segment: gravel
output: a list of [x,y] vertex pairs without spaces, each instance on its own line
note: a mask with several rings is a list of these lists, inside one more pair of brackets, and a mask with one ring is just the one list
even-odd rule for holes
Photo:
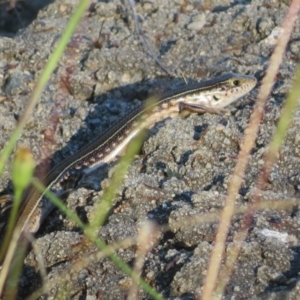
[[[42,95],[16,146],[28,145],[39,163],[51,154],[55,163],[69,156],[137,105],[154,89],[170,89],[184,84],[183,76],[190,82],[231,72],[255,75],[260,81],[268,65],[287,7],[286,1],[218,1],[170,0],[136,1],[136,10],[140,26],[162,63],[177,74],[175,79],[167,76],[143,47],[136,33],[131,10],[126,1],[113,0],[109,1],[94,1],[78,27]],[[140,155],[136,156],[114,199],[114,206],[98,235],[107,243],[119,242],[127,238],[134,238],[141,230],[146,220],[169,226],[169,230],[158,235],[158,241],[146,255],[142,275],[145,280],[167,299],[197,299],[201,294],[218,224],[217,220],[177,228],[177,223],[190,217],[221,212],[244,132],[254,105],[257,89],[231,107],[231,112],[221,115],[206,114],[165,120],[149,130]],[[9,138],[47,61],[78,2],[57,0],[47,4],[43,1],[26,1],[16,3],[16,7],[8,8],[8,3],[0,3],[0,92],[1,127],[0,146],[1,150]],[[299,293],[299,211],[296,205],[286,210],[267,209],[255,212],[252,224],[224,294],[224,299],[295,299]],[[65,284],[72,299],[125,299],[132,282],[130,278],[108,259],[99,258],[97,248],[87,241],[78,227],[56,209],[46,220],[36,235],[35,249],[39,249],[50,282],[60,281],[38,299],[52,299]],[[290,87],[300,49],[300,27],[298,21],[265,112],[259,133],[236,204],[240,208],[249,204],[266,151],[275,129],[286,94]],[[300,111],[297,110],[269,180],[267,190],[261,192],[263,201],[286,200],[297,198],[300,184],[299,141]],[[92,214],[114,172],[116,163],[90,174],[66,200],[67,205],[85,222],[89,222]],[[25,260],[25,265],[19,285],[19,299],[23,299],[41,286],[40,272],[43,268],[31,250]],[[243,216],[237,214],[232,221],[226,245],[224,267],[235,242],[235,237]],[[134,265],[137,247],[121,247],[115,252],[130,266]],[[12,157],[8,162],[0,182],[2,193],[10,192],[10,172]],[[77,271],[71,268],[82,258],[91,258],[90,264],[82,264]],[[145,291],[139,289],[138,299],[152,299]]]

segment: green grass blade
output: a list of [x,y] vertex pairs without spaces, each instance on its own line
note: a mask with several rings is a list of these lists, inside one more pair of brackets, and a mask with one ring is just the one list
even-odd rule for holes
[[84,13],[88,7],[90,0],[81,0],[77,8],[71,18],[64,32],[53,53],[49,59],[39,80],[26,107],[24,112],[21,117],[17,126],[3,150],[0,156],[0,175],[1,175],[8,159],[17,141],[21,135],[23,129],[34,108],[41,96],[42,92],[57,64],[62,55],[64,50],[74,31]]

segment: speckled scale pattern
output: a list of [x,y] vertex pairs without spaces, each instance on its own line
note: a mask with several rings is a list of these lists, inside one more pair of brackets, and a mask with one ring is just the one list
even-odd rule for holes
[[[108,244],[120,241],[138,231],[144,219],[161,220],[170,225],[197,213],[220,212],[238,152],[237,145],[248,123],[254,104],[254,98],[245,97],[230,116],[203,115],[169,120],[148,138],[143,148],[147,158],[136,158],[124,180],[114,201],[124,200],[124,207],[109,217],[100,236]],[[66,156],[77,149],[76,142],[86,141],[85,132],[74,138],[75,146],[67,141],[85,124],[85,118],[99,118],[101,127],[115,123],[116,115],[97,116],[104,108],[105,99],[120,99],[124,112],[133,107],[129,101],[138,95],[140,90],[148,90],[159,84],[163,90],[176,87],[180,80],[168,78],[141,44],[133,26],[133,17],[125,0],[93,1],[96,9],[86,14],[76,31],[81,41],[73,51],[67,51],[47,85],[37,109],[25,130],[22,138],[38,158],[42,130],[51,110],[56,91],[61,91],[61,76],[70,65],[75,72],[69,75],[73,95],[65,95],[66,106],[63,110],[61,121],[64,130],[52,151],[57,151],[68,142]],[[260,81],[269,64],[269,58],[274,49],[290,1],[255,0],[251,1],[214,0],[210,1],[155,0],[151,1],[134,1],[141,29],[164,65],[177,72],[176,77],[197,80],[229,72],[254,74]],[[267,209],[256,213],[223,299],[297,299],[299,295],[299,256],[300,222],[299,211]],[[20,31],[16,37],[0,38],[1,75],[0,80],[0,99],[12,96],[12,101],[2,100],[0,107],[1,115],[1,148],[3,148],[16,124],[15,115],[20,115],[38,78],[73,12],[79,2],[57,0],[40,11],[30,26]],[[128,287],[123,284],[131,280],[110,261],[96,259],[69,277],[73,245],[83,235],[59,212],[50,216],[37,237],[36,243],[46,265],[49,288],[41,298],[55,298],[65,282],[61,274],[68,274],[67,281],[74,298],[127,299]],[[166,299],[199,299],[215,237],[210,235],[213,223],[189,225],[162,237],[147,255],[142,277]],[[299,56],[300,38],[300,26],[297,22],[280,68],[249,164],[240,196],[236,201],[236,206],[249,205],[264,155],[276,126],[285,96],[290,87]],[[262,191],[263,201],[290,200],[295,194],[294,187],[299,186],[300,162],[299,124],[300,114],[299,108],[291,125],[266,191]],[[18,299],[24,299],[41,285],[39,267],[33,251],[26,258],[26,267],[20,281]],[[98,195],[86,203],[85,198],[91,191],[81,187],[73,191],[67,199],[68,206],[74,211],[85,210],[89,220],[99,200]],[[232,222],[222,267],[226,267],[226,262],[238,228],[240,217],[236,217]],[[15,17],[10,26],[20,23],[24,26],[22,11],[4,11],[0,19]],[[126,263],[136,259],[136,249],[122,247],[118,253]],[[289,236],[289,241],[285,242],[262,234],[263,227]],[[208,191],[201,191],[201,186],[209,186],[215,175],[225,175],[225,181],[212,186]],[[206,131],[194,147],[194,127],[207,126]],[[8,162],[1,184],[3,190],[11,176]],[[137,298],[148,300],[153,298],[140,289]],[[70,119],[69,108],[78,108],[78,112]],[[17,3],[31,5],[39,0],[27,0]],[[86,181],[100,180],[97,172]],[[291,175],[295,178],[291,186],[285,182]],[[100,48],[84,40],[101,42]],[[77,257],[90,257],[90,252],[84,252]],[[110,179],[106,178],[100,185],[105,186]],[[118,13],[116,6],[122,7],[122,14]],[[23,78],[33,77],[29,83]],[[91,102],[81,100],[91,97]],[[182,157],[187,157],[182,166]],[[20,87],[25,93],[19,93]]]

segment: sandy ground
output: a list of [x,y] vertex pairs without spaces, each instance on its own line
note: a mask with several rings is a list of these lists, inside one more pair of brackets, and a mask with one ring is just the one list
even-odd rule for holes
[[[141,28],[162,63],[176,74],[175,78],[168,76],[154,61],[140,42],[135,30],[131,10],[126,1],[94,1],[65,51],[18,143],[31,147],[37,162],[52,154],[56,163],[69,156],[143,100],[146,94],[155,89],[171,89],[184,84],[183,75],[191,82],[229,72],[254,75],[260,81],[267,67],[287,7],[284,1],[215,1],[171,0],[137,1],[136,8]],[[135,236],[147,218],[160,225],[169,224],[170,230],[160,236],[158,242],[147,255],[143,270],[143,278],[167,299],[197,299],[200,295],[217,227],[217,222],[209,222],[176,229],[173,224],[190,216],[221,211],[227,193],[227,189],[245,129],[255,102],[257,89],[232,106],[230,113],[222,115],[192,115],[184,119],[174,118],[160,123],[150,130],[140,155],[136,157],[115,198],[115,209],[98,235],[108,244]],[[0,3],[0,122],[1,129],[0,148],[4,146],[25,106],[30,94],[78,1],[55,1],[51,4],[41,1],[27,1],[16,3],[16,8],[9,8],[7,3]],[[298,207],[293,207],[286,211],[268,209],[256,213],[232,276],[226,289],[224,299],[296,299],[299,286],[299,227],[300,223]],[[73,299],[125,299],[130,285],[130,278],[108,259],[94,261],[77,272],[68,271],[78,254],[73,247],[81,241],[82,232],[60,212],[55,210],[38,230],[36,244],[39,248],[47,270],[48,278],[53,281],[67,271],[67,281]],[[289,45],[263,118],[255,148],[236,205],[240,207],[249,204],[266,149],[273,133],[299,57],[300,35],[298,22]],[[277,162],[271,173],[267,191],[262,192],[263,201],[281,200],[297,198],[300,181],[299,110],[295,116]],[[70,194],[65,203],[86,223],[103,193],[102,188],[108,184],[115,168],[114,164],[94,173],[84,180],[81,187]],[[19,288],[19,296],[21,300],[41,285],[38,263],[32,252],[27,256]],[[225,256],[230,253],[242,216],[234,216],[227,241]],[[117,250],[118,255],[129,265],[133,264],[136,252],[135,246]],[[10,190],[10,170],[11,158],[0,182],[3,193]],[[51,299],[63,284],[58,284],[39,299]],[[144,291],[139,290],[139,299],[152,299]],[[96,249],[87,245],[83,258]]]

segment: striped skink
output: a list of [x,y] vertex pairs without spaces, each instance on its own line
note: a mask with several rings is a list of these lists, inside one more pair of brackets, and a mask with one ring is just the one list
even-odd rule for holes
[[[143,104],[131,111],[98,137],[73,155],[64,160],[52,169],[49,172],[45,177],[39,179],[48,189],[52,189],[70,177],[75,175],[88,173],[93,168],[102,164],[112,162],[124,149],[132,139],[139,133],[141,129],[153,126],[157,122],[169,117],[173,117],[178,114],[181,110],[188,110],[196,112],[200,112],[207,111],[213,113],[217,112],[221,109],[245,95],[255,87],[257,81],[254,77],[245,75],[230,73],[204,81],[188,85],[169,92],[165,92],[147,107]],[[24,197],[16,224],[16,228],[19,228],[20,232],[24,231],[34,233],[38,230],[42,221],[50,211],[48,201],[45,199],[44,194],[31,187]]]

